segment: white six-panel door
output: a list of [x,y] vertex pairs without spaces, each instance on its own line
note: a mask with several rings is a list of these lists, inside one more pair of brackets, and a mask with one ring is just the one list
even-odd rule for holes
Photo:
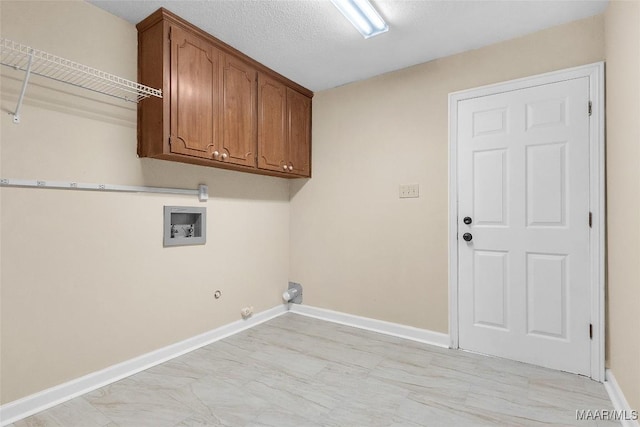
[[[590,376],[590,293],[589,198],[590,192],[589,77],[582,77],[564,81],[465,100],[458,103],[457,119],[458,235],[458,316],[459,344],[461,348]],[[466,232],[471,239],[468,243],[462,238]],[[469,216],[470,224],[463,222]]]

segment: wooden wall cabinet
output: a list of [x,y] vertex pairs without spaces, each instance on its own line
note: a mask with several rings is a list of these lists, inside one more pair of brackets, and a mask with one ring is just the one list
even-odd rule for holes
[[138,24],[139,44],[139,81],[150,86],[163,88],[163,99],[148,98],[138,103],[138,155],[142,156],[284,177],[309,177],[311,173],[311,104],[312,92],[283,77],[164,9],[160,9]]
[[295,91],[278,81],[260,72],[258,79],[258,168],[273,171],[281,171],[301,176],[310,176],[311,101],[311,99]]

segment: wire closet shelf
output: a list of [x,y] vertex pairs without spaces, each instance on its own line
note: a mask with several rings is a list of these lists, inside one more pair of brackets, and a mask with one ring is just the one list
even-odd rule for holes
[[149,87],[82,64],[41,51],[5,38],[0,38],[0,45],[1,52],[0,59],[1,64],[26,72],[25,85],[30,73],[38,75],[131,102],[137,102],[151,96],[162,98],[162,90]]

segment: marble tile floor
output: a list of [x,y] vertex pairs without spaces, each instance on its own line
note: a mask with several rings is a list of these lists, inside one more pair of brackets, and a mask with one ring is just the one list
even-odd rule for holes
[[272,426],[276,427],[347,426],[609,426],[620,425],[611,421],[576,420],[576,409],[613,409],[603,385],[583,377],[511,361],[440,348],[288,313],[270,321],[12,424],[10,427],[117,427]]

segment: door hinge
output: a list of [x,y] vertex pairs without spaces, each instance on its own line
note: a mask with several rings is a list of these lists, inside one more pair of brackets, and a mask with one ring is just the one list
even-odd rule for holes
[[589,101],[588,106],[588,113],[590,117],[592,114],[592,103],[593,102]]
[[592,212],[589,212],[589,228],[592,228]]
[[589,324],[589,335],[590,339],[593,339],[593,325],[591,324]]
[[169,147],[171,147],[171,137],[169,137],[168,140]]

